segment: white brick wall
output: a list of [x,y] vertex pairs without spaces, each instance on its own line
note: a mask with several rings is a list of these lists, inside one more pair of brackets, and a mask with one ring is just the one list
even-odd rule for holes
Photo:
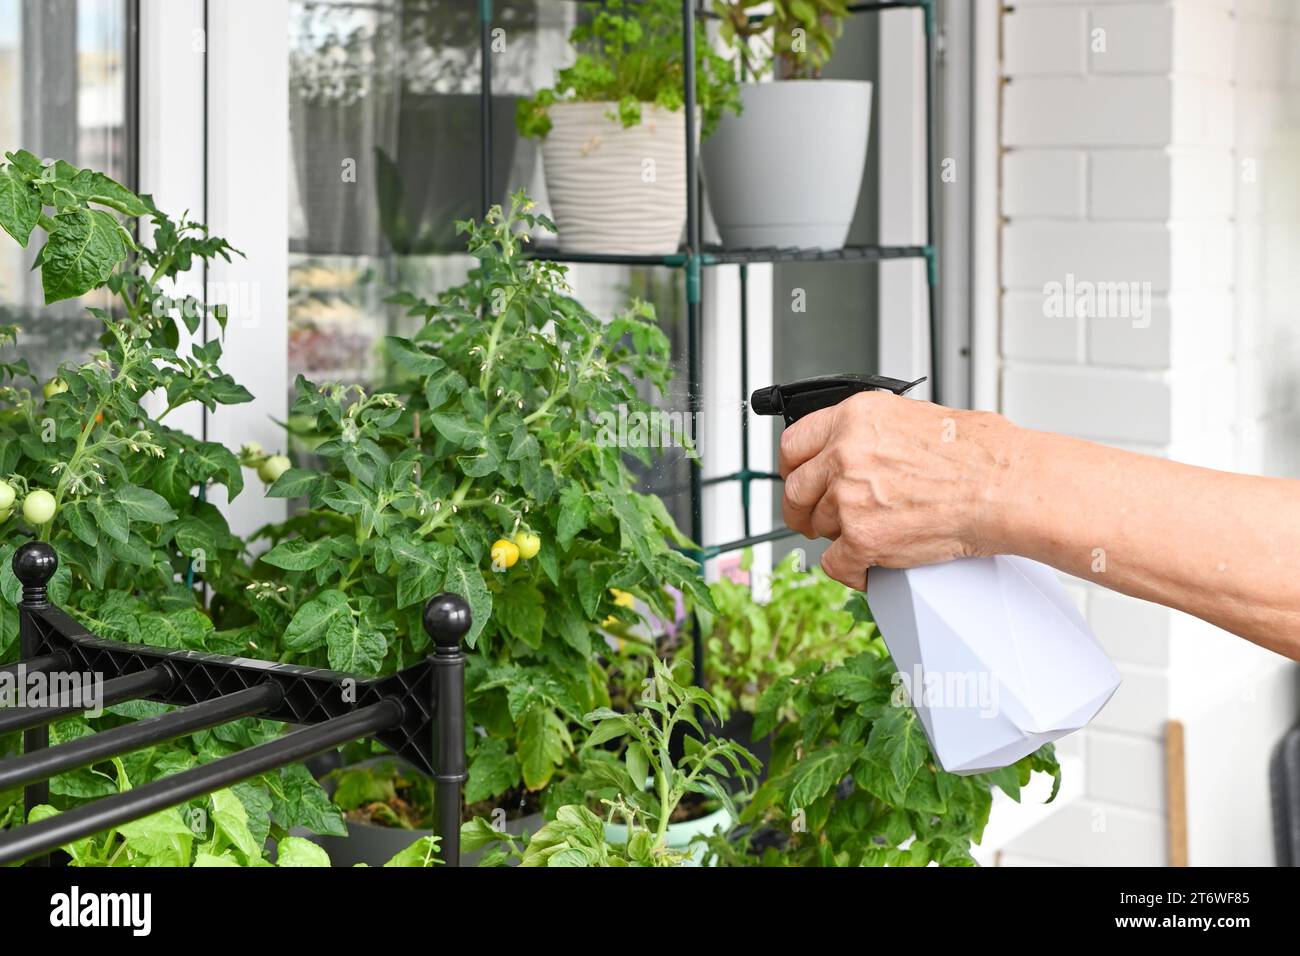
[[[1002,167],[1002,408],[1016,422],[1213,467],[1300,473],[1300,323],[1294,313],[1300,300],[1300,109],[1300,3],[1293,0],[1018,0],[1003,12]],[[1083,737],[1085,796],[1006,846],[1003,864],[1159,865],[1167,861],[1163,740],[1165,723],[1212,698],[1213,675],[1246,667],[1252,648],[1168,609],[1083,584],[1088,620],[1124,675],[1124,685]],[[1067,283],[1151,283],[1137,315],[1053,314],[1049,283]],[[1269,863],[1266,813],[1250,823],[1260,846],[1243,854]],[[1247,772],[1225,762],[1225,773]],[[1197,752],[1201,766],[1215,757]]]

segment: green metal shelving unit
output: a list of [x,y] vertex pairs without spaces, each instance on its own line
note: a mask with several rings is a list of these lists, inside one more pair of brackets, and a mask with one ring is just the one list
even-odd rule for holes
[[[695,20],[714,17],[698,0],[682,0],[687,198],[686,242],[677,252],[664,255],[636,255],[567,253],[555,248],[538,247],[532,254],[536,258],[574,263],[669,267],[683,270],[686,282],[688,399],[692,415],[700,413],[702,377],[702,296],[704,268],[725,265],[739,266],[741,356],[748,355],[747,281],[750,264],[789,262],[867,263],[901,259],[925,259],[927,266],[930,381],[935,399],[940,398],[938,298],[938,265],[934,181],[935,71],[935,0],[863,0],[848,5],[853,15],[912,8],[922,11],[926,53],[925,124],[926,241],[923,245],[889,246],[851,246],[838,250],[775,248],[728,250],[703,245],[701,234],[701,205],[695,93]],[[731,541],[702,547],[693,555],[702,561],[733,551],[791,536],[793,532],[783,528],[753,535],[751,528],[751,485],[757,481],[780,481],[780,475],[750,467],[748,399],[750,388],[745,363],[741,362],[741,468],[733,473],[705,478],[697,458],[690,464],[691,539],[703,542],[703,487],[734,482],[739,485],[743,514],[744,537]],[[482,209],[485,213],[493,201],[491,117],[492,66],[491,58],[492,0],[480,0]],[[693,650],[698,684],[702,673],[703,650],[697,628]]]

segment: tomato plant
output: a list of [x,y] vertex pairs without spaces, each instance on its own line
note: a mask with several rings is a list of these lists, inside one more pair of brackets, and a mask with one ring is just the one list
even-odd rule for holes
[[470,721],[488,735],[473,735],[467,802],[488,800],[521,786],[540,790],[573,755],[582,714],[609,702],[600,621],[635,621],[635,610],[615,604],[610,588],[623,589],[669,620],[674,609],[665,584],[709,602],[695,562],[673,547],[688,545],[657,498],[637,493],[620,449],[599,441],[595,414],[620,408],[649,410],[636,388],[640,380],[663,388],[669,375],[667,340],[641,302],[604,323],[568,296],[563,266],[525,258],[523,231],[550,225],[518,194],[507,211],[495,207],[483,221],[459,223],[479,264],[465,282],[430,303],[405,294],[394,299],[425,323],[412,337],[385,341],[390,383],[379,391],[299,380],[293,409],[319,437],[320,468],[291,467],[266,490],[272,496],[306,499],[306,509],[263,533],[271,547],[256,566],[253,587],[225,594],[228,621],[257,630],[259,644],[283,639],[283,659],[367,673],[403,666],[429,651],[421,620],[422,602],[442,589],[466,597],[474,614],[468,679]]
[[[178,351],[183,332],[195,333],[207,317],[212,328],[224,331],[225,313],[201,301],[168,291],[172,281],[202,262],[236,253],[199,223],[169,218],[147,196],[139,197],[101,174],[17,152],[0,169],[0,226],[23,245],[38,225],[49,234],[37,260],[49,302],[105,286],[114,297],[112,310],[89,310],[104,329],[97,348],[82,361],[65,363],[51,383],[37,381],[21,353],[18,327],[0,325],[0,513],[11,512],[0,526],[0,664],[17,657],[19,583],[10,568],[14,549],[34,536],[54,544],[61,564],[50,586],[51,597],[91,630],[108,638],[167,647],[258,656],[258,648],[239,631],[218,631],[202,597],[205,583],[232,590],[248,579],[243,544],[208,498],[217,485],[233,498],[244,486],[238,459],[224,447],[170,427],[168,417],[177,409],[197,402],[210,410],[252,399],[220,366],[221,339]],[[276,736],[280,725],[244,720],[122,757],[115,769],[100,765],[61,775],[51,780],[51,801],[57,810],[140,783]],[[301,825],[322,832],[344,832],[342,818],[308,772],[298,765],[235,787],[257,843]],[[112,707],[94,723],[101,728],[161,712],[161,705],[138,701]],[[54,742],[88,733],[87,719],[78,717],[52,725]],[[20,793],[0,794],[0,825],[13,821]],[[138,241],[118,214],[143,218],[148,241]],[[82,256],[70,261],[68,245],[79,235],[86,241]],[[133,854],[118,842],[103,857],[124,860]],[[130,843],[129,833],[147,834],[144,821],[117,834]],[[17,735],[0,738],[0,755],[16,746]]]

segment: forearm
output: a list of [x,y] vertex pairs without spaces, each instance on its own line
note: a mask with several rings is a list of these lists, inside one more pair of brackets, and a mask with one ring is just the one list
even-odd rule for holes
[[1005,454],[999,455],[988,501],[982,550],[1024,555],[1121,592],[1183,610],[1244,638],[1295,659],[1300,659],[1300,482],[1225,473],[1131,453],[1075,439],[1008,426]]

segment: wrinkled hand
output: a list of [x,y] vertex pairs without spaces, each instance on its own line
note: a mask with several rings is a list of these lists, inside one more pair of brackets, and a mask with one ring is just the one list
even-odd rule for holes
[[860,590],[865,588],[868,567],[909,567],[998,552],[993,511],[1012,458],[1015,428],[999,415],[952,409],[883,392],[863,392],[832,407],[808,415],[784,431],[780,452],[780,472],[785,481],[783,512],[787,526],[810,538],[823,537],[832,540],[820,563],[830,577]]

